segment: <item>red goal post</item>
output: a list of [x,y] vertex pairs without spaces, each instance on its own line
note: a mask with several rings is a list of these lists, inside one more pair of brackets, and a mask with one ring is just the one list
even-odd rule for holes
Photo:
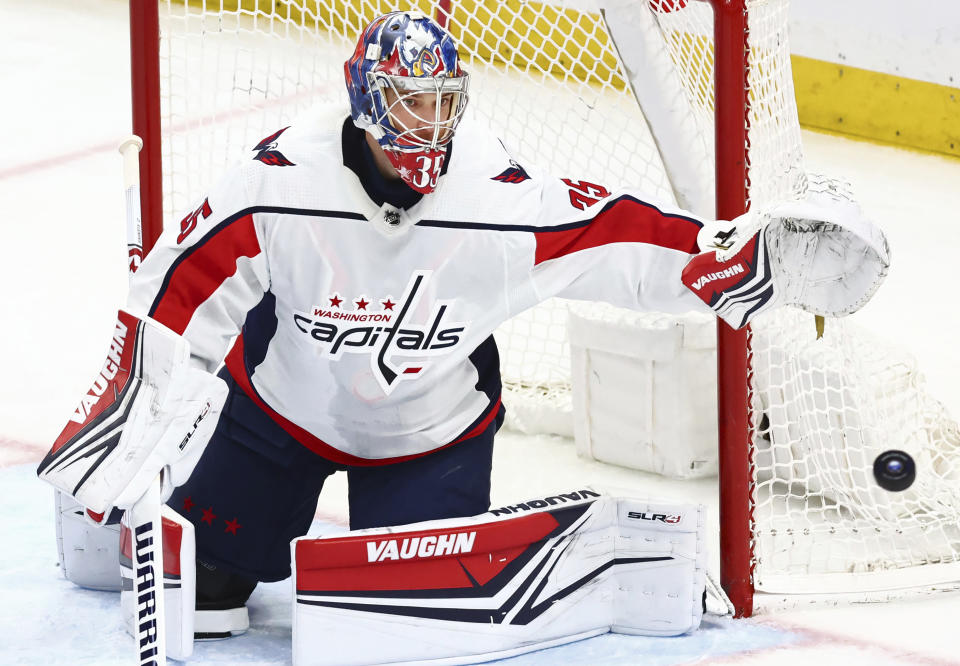
[[[717,319],[718,351],[718,429],[719,461],[721,585],[734,605],[736,616],[750,617],[753,612],[751,467],[752,461],[749,386],[748,327],[736,331]],[[716,218],[733,219],[746,211],[748,199],[748,142],[747,131],[749,123],[747,17],[745,0],[710,0],[714,10],[715,64],[714,88],[716,119],[715,132],[716,168]]]

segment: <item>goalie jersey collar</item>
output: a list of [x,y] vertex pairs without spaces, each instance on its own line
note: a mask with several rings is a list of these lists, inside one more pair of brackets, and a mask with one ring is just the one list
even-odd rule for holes
[[[366,132],[356,127],[348,116],[343,122],[341,136],[343,160],[344,165],[356,174],[367,196],[379,206],[387,203],[397,208],[410,209],[422,199],[424,195],[409,187],[401,180],[386,179],[378,170],[371,150],[365,138]],[[447,147],[446,155],[440,175],[445,175],[452,152],[452,141]]]

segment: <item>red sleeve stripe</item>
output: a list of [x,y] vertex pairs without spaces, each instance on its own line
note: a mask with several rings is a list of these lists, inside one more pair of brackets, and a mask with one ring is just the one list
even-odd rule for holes
[[311,451],[332,462],[354,466],[379,466],[403,462],[421,457],[446,448],[482,433],[499,413],[501,402],[499,397],[478,420],[475,424],[453,441],[439,447],[419,453],[389,458],[373,459],[358,457],[340,450],[328,444],[305,429],[288,420],[270,407],[261,397],[253,386],[246,369],[244,358],[244,345],[242,334],[236,340],[225,360],[225,365],[232,378],[250,399],[286,432]]
[[696,242],[697,234],[702,226],[700,222],[688,217],[666,214],[650,204],[628,196],[623,196],[606,204],[596,216],[583,222],[533,233],[536,240],[535,265],[583,250],[614,243],[643,243],[692,254],[699,252]]
[[262,251],[255,231],[252,214],[247,214],[233,219],[229,218],[215,228],[196,245],[190,248],[179,257],[167,272],[162,286],[151,308],[150,316],[179,334],[183,334],[198,307],[206,301],[225,281],[236,273],[238,258],[243,257],[255,257]]

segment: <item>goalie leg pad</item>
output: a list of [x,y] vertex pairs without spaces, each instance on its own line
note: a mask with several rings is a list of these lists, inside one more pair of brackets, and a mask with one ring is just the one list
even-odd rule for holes
[[85,509],[71,497],[59,490],[55,490],[55,518],[59,560],[62,571],[67,580],[81,587],[98,590],[119,592],[121,588],[121,576],[117,569],[120,524],[96,525],[85,516]]
[[656,504],[601,496],[588,489],[516,504],[470,518],[431,521],[398,527],[362,530],[343,536],[295,539],[291,544],[294,564],[293,658],[296,665],[428,662],[465,663],[510,656],[611,631],[648,635],[677,635],[697,629],[701,620],[706,561],[701,506]]
[[614,567],[613,574],[616,586],[612,632],[631,634],[669,636],[695,629],[699,626],[703,609],[703,595],[706,584],[706,555],[703,537],[705,527],[702,507],[647,502],[623,497],[618,501],[617,516],[616,558],[622,562],[642,562],[659,552],[671,552],[669,559],[660,560],[658,565]]

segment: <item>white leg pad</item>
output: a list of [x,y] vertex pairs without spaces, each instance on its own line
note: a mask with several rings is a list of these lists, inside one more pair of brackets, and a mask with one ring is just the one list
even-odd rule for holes
[[617,587],[614,605],[614,621],[610,631],[618,633],[670,636],[696,629],[701,621],[707,564],[704,540],[704,511],[702,507],[648,502],[623,498],[618,503],[619,534],[616,545],[616,556],[619,561],[655,556],[662,553],[670,553],[671,557],[655,566],[616,566],[613,573]]
[[457,664],[502,658],[611,631],[660,636],[683,634],[699,627],[706,565],[703,510],[701,506],[657,503],[602,496],[588,489],[528,501],[469,518],[435,521],[315,539],[299,538],[292,542],[295,596],[293,616],[293,660],[296,665],[317,664],[420,663]]
[[86,510],[73,498],[60,490],[55,490],[55,520],[59,559],[62,573],[70,582],[85,588],[118,592],[121,588],[121,577],[117,567],[119,552],[119,525],[96,525],[84,515]]

